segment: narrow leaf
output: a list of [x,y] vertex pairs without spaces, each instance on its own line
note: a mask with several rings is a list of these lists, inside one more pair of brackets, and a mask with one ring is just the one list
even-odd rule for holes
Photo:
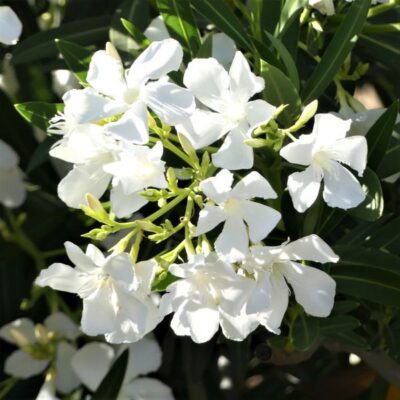
[[15,107],[22,117],[26,119],[26,120],[46,132],[49,125],[48,122],[58,111],[62,111],[64,106],[63,104],[55,104],[40,102],[28,102],[26,103],[15,104]]

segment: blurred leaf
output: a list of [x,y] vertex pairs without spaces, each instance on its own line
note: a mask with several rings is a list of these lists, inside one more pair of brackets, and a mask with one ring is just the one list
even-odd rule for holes
[[306,316],[305,314],[301,314],[296,320],[293,327],[292,337],[294,346],[296,350],[301,351],[305,351],[309,349],[319,337],[319,327],[318,320],[315,318]]
[[124,379],[127,366],[128,362],[129,353],[129,349],[126,349],[118,358],[113,364],[111,368],[100,384],[98,388],[91,398],[94,400],[104,400],[115,399],[117,398]]
[[29,173],[49,160],[50,156],[49,155],[49,151],[54,143],[56,141],[54,137],[47,136],[36,148],[29,161],[26,172]]
[[219,28],[223,32],[232,38],[238,45],[251,52],[253,51],[253,46],[246,31],[244,30],[242,22],[237,18],[229,6],[222,0],[218,1],[212,0],[191,0],[191,3],[196,10],[198,12]]
[[351,331],[339,331],[335,332],[329,332],[331,333],[325,335],[326,337],[337,341],[346,345],[357,347],[361,349],[363,349],[368,350],[370,347],[368,343],[363,337],[356,333]]
[[385,154],[391,137],[399,110],[399,101],[395,101],[375,123],[368,132],[366,136],[368,143],[368,165],[373,169],[377,169]]
[[345,315],[341,315],[322,319],[320,319],[319,324],[321,332],[324,335],[332,333],[347,331],[351,331],[361,326],[360,321],[356,318],[351,316]]
[[304,9],[300,8],[293,12],[285,23],[279,34],[279,38],[286,47],[294,60],[298,59],[297,58],[298,44],[300,32],[300,16],[303,10]]
[[74,74],[80,82],[85,83],[86,81],[86,77],[89,66],[93,53],[93,52],[82,46],[60,39],[56,39],[56,43],[57,47],[68,67]]
[[361,30],[364,24],[370,4],[370,0],[356,0],[347,12],[343,21],[340,25],[324,53],[319,63],[310,77],[307,81],[302,94],[303,102],[307,103],[319,97],[325,90],[332,81],[345,60],[347,56],[354,46],[357,40],[357,35]]
[[47,58],[56,57],[58,50],[54,39],[61,39],[84,45],[92,45],[96,43],[100,43],[104,44],[107,40],[107,35],[110,18],[109,16],[100,16],[81,20],[64,24],[58,28],[51,29],[47,31],[41,32],[31,36],[16,45],[13,51],[13,56],[12,60],[13,64],[20,64]]
[[393,175],[400,172],[400,136],[397,132],[393,132],[392,137],[390,141],[386,152],[377,170],[377,173],[380,178],[385,178]]
[[356,309],[360,306],[360,303],[355,301],[349,300],[343,300],[341,301],[335,301],[332,313],[339,314],[345,314],[352,311]]
[[190,5],[190,0],[157,0],[157,5],[162,16],[165,24],[171,36],[172,37],[179,41],[183,48],[185,55],[184,59],[187,64],[191,59],[195,58],[201,44],[201,38],[194,19]]
[[366,197],[364,201],[358,206],[354,208],[347,210],[349,215],[368,221],[374,221],[378,219],[383,215],[384,205],[384,200],[381,185],[379,179],[376,175],[371,169],[367,168],[364,172],[364,176],[358,179],[363,186],[363,190],[366,191]]
[[59,111],[63,111],[64,104],[55,104],[40,102],[26,102],[28,103],[15,104],[15,107],[22,117],[32,124],[46,132],[49,126],[48,121]]
[[398,306],[400,303],[400,258],[392,254],[380,250],[353,246],[336,246],[334,249],[340,257],[340,261],[336,264],[332,265],[330,273],[337,283],[337,292],[347,294],[355,297],[382,304]]
[[110,40],[117,49],[129,53],[140,48],[140,44],[128,32],[125,25],[121,20],[122,19],[126,20],[139,31],[144,31],[150,22],[150,15],[149,4],[147,0],[125,0],[116,10],[112,18],[109,34]]
[[263,98],[270,103],[277,106],[288,104],[288,107],[280,114],[279,119],[282,119],[285,127],[291,125],[292,119],[299,113],[301,105],[301,100],[295,87],[288,77],[282,73],[279,69],[271,65],[264,61],[261,61],[261,75],[265,81],[265,88],[262,94]]

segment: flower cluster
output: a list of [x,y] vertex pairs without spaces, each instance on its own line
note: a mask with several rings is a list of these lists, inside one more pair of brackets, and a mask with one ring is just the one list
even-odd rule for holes
[[[271,206],[279,196],[266,178],[258,172],[252,143],[261,133],[268,137],[269,126],[277,126],[276,118],[281,110],[254,96],[264,90],[264,80],[252,72],[248,60],[237,50],[226,67],[216,58],[192,59],[183,74],[184,88],[172,82],[167,73],[181,69],[183,52],[178,42],[168,37],[151,43],[126,70],[112,44],[93,55],[87,76],[87,85],[82,89],[72,89],[63,95],[64,109],[51,120],[49,131],[62,137],[49,152],[52,156],[73,164],[73,168],[61,181],[58,188],[59,197],[69,206],[82,209],[91,217],[103,223],[102,227],[89,232],[88,236],[102,240],[110,234],[128,229],[106,258],[96,246],[89,245],[85,253],[72,243],[65,243],[67,255],[75,267],[57,263],[41,271],[35,284],[77,294],[84,302],[80,329],[88,335],[104,335],[109,343],[130,343],[142,339],[168,314],[173,313],[171,327],[177,335],[189,335],[196,342],[208,342],[221,326],[224,335],[231,340],[242,340],[260,325],[277,334],[289,303],[289,284],[297,301],[309,315],[327,317],[333,306],[336,284],[326,272],[298,261],[305,260],[318,263],[338,262],[338,257],[320,237],[311,235],[270,248],[261,242],[280,224],[281,213]],[[295,138],[280,150],[280,156],[292,164],[306,167],[304,171],[292,173],[286,183],[297,212],[304,212],[317,200],[323,180],[323,198],[328,206],[346,209],[358,206],[366,196],[356,178],[344,165],[353,169],[361,176],[366,168],[367,145],[364,136],[348,136],[352,122],[332,114],[317,114],[312,133]],[[167,253],[163,252],[150,259],[138,261],[142,239],[162,242],[183,231],[184,240]],[[184,200],[188,203],[176,227],[167,219],[160,226],[153,223]],[[115,218],[126,218],[156,200],[159,210],[140,219],[120,223]],[[157,286],[168,275],[173,280],[161,298],[154,296]],[[98,200],[111,185],[109,213]],[[187,255],[187,262],[176,263],[183,249]],[[186,166],[172,168],[176,162],[170,155],[181,160]],[[190,220],[196,215],[196,206],[199,210],[196,225]],[[235,171],[253,169],[243,176]]]

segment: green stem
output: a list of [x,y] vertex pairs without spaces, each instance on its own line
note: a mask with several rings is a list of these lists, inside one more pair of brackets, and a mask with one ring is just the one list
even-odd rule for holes
[[163,146],[172,152],[186,163],[193,168],[194,167],[191,159],[181,150],[166,138],[160,137],[160,139],[156,138],[150,137],[150,142],[156,143],[161,140]]
[[4,385],[3,389],[0,392],[0,400],[5,399],[7,395],[14,386],[18,383],[19,379],[17,378],[12,377],[2,382],[2,385]]

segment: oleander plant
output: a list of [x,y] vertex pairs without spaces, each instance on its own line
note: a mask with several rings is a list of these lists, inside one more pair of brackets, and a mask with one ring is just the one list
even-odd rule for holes
[[400,126],[399,122],[400,0],[0,0],[0,344],[1,348],[0,399],[239,400],[289,399],[400,400]]

